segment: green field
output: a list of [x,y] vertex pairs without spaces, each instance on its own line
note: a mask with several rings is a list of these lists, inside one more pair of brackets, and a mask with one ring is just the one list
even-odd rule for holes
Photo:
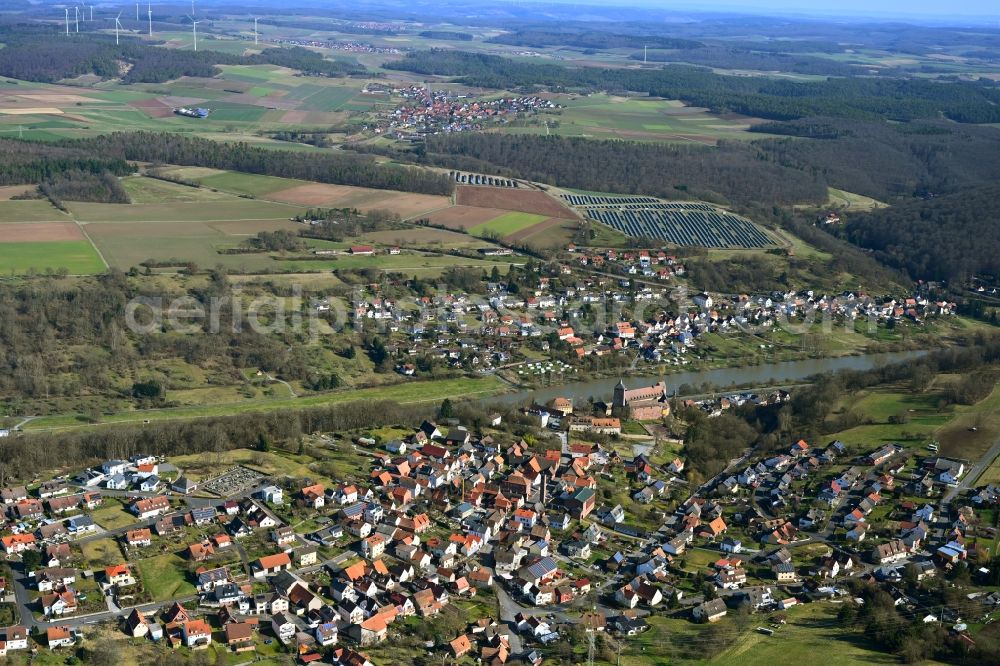
[[152,597],[154,601],[163,601],[178,597],[193,595],[196,591],[195,586],[186,580],[187,573],[185,560],[175,554],[169,553],[160,556],[144,559],[136,563],[137,576],[142,582],[145,589]]
[[866,196],[829,187],[829,199],[828,204],[841,210],[858,211],[868,211],[873,209],[886,207],[888,204]]
[[207,188],[212,188],[233,193],[254,196],[260,196],[300,185],[306,184],[306,181],[269,176],[236,172],[225,172],[205,176],[191,178]]
[[469,233],[477,236],[504,237],[537,224],[547,219],[547,216],[520,212],[510,212],[469,229]]
[[0,244],[0,275],[11,274],[24,274],[29,272],[65,269],[72,275],[88,275],[105,272],[106,266],[90,241],[80,240],[75,241],[20,242],[16,243]]
[[302,108],[306,110],[317,111],[331,111],[340,110],[358,94],[358,88],[338,87],[323,87],[322,89],[314,93],[303,99]]
[[225,194],[213,192],[209,189],[197,188],[141,176],[136,176],[121,179],[121,183],[128,194],[132,204],[157,204],[175,202],[199,202],[224,199],[228,198]]
[[281,270],[281,264],[266,253],[240,254],[220,254],[219,251],[238,247],[259,231],[289,228],[293,225],[286,220],[273,220],[238,222],[152,222],[129,224],[119,222],[87,224],[88,232],[110,265],[125,270],[149,260],[164,262],[175,262],[178,266],[190,262],[205,267],[222,266],[235,271],[244,271]]

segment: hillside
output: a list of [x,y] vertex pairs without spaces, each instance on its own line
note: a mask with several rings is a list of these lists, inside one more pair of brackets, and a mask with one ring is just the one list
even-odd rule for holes
[[977,274],[997,275],[1000,270],[1000,185],[995,184],[932,199],[911,202],[851,217],[844,231],[845,237],[855,244],[873,251],[878,259],[906,271],[913,279],[960,281]]

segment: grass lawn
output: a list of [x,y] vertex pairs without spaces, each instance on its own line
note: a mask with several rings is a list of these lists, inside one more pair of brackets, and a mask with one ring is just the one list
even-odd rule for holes
[[489,221],[471,228],[469,232],[473,235],[480,236],[492,236],[505,237],[521,230],[535,225],[545,220],[546,216],[521,212],[509,212]]
[[95,522],[103,528],[107,530],[112,530],[130,525],[136,522],[136,517],[125,510],[123,506],[117,503],[109,503],[108,505],[94,511],[91,515]]
[[193,595],[196,591],[195,586],[186,580],[187,573],[185,561],[177,555],[171,553],[139,561],[136,566],[140,578],[146,591],[152,596],[155,601],[162,601],[181,596]]
[[122,558],[121,551],[117,542],[109,538],[103,538],[83,543],[81,546],[83,557],[87,564],[87,568],[101,569],[116,562],[120,562]]
[[0,274],[23,274],[33,271],[57,270],[64,268],[72,275],[86,275],[102,273],[106,270],[106,266],[92,244],[86,240],[63,241],[0,243]]

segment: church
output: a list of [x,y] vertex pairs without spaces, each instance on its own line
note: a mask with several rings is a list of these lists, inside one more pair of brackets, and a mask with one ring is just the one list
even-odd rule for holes
[[634,389],[627,389],[621,379],[614,389],[612,405],[612,414],[620,418],[626,418],[636,420],[656,420],[669,415],[670,411],[665,382],[661,381],[651,386]]

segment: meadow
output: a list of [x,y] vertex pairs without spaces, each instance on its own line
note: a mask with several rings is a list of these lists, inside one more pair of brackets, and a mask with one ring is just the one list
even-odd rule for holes
[[505,237],[543,222],[547,218],[543,215],[519,212],[509,212],[482,224],[472,227],[468,232],[478,236]]
[[932,441],[938,441],[942,455],[968,460],[977,460],[1000,436],[1000,384],[996,385],[987,397],[972,405],[943,405],[941,401],[942,393],[948,384],[958,380],[954,375],[939,376],[926,390],[914,392],[909,386],[898,386],[862,391],[842,400],[837,409],[837,413],[853,413],[862,420],[862,424],[829,435],[828,440],[840,439],[854,452],[862,453],[888,443],[896,442],[908,447],[922,448]]

